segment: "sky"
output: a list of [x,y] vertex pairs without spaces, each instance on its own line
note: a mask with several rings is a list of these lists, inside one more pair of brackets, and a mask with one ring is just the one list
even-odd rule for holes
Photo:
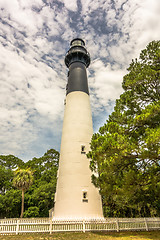
[[91,64],[87,70],[90,94],[94,133],[98,131],[99,127],[103,125],[114,108],[115,101],[123,91],[121,85],[132,59],[138,58],[141,50],[145,48],[147,44],[153,40],[159,40],[160,36],[160,0],[0,0],[0,155],[5,155],[12,154],[27,162],[34,157],[40,157],[49,149],[53,148],[59,151],[63,120],[64,109],[65,89],[67,81],[67,68],[64,63],[64,57],[70,46],[70,41],[77,37],[82,38],[85,42],[91,57]]

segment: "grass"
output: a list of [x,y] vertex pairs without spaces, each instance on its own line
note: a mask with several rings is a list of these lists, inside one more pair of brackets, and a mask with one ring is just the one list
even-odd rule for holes
[[160,231],[153,231],[151,232],[121,232],[117,233],[109,232],[86,232],[88,233],[74,232],[54,233],[50,235],[51,234],[45,234],[41,233],[35,234],[15,235],[0,235],[0,240],[83,240],[81,239],[86,240],[160,240]]

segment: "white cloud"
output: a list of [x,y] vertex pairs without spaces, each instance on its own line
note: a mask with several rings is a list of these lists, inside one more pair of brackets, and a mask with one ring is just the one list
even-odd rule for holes
[[84,16],[87,17],[87,15],[94,11],[99,9],[99,8],[103,9],[101,8],[108,8],[109,5],[110,7],[111,1],[112,0],[105,1],[107,0],[93,0],[95,1],[89,0],[81,0],[82,4],[82,11]]
[[[123,9],[125,10],[118,20],[122,21],[119,29],[123,34],[127,34],[129,37],[127,41],[126,40],[126,44],[131,46],[132,44],[132,48],[136,48],[136,52],[133,54],[133,51],[131,54],[136,55],[139,55],[140,50],[146,46],[150,41],[159,39],[160,29],[160,15],[157,9],[160,9],[160,4],[159,0],[155,0],[151,1],[152,0],[134,1],[134,2],[130,0],[124,6],[123,4]],[[122,36],[121,41],[122,42],[123,41],[123,37]]]
[[[0,109],[1,115],[0,113],[1,119],[0,124],[2,129],[0,139],[0,141],[4,141],[2,153],[8,154],[9,152],[16,155],[17,152],[22,152],[22,147],[25,148],[30,146],[34,140],[38,142],[38,133],[36,129],[34,129],[33,122],[28,121],[32,115],[38,114],[43,117],[47,117],[47,122],[52,122],[57,121],[62,114],[63,108],[63,101],[64,93],[60,86],[58,76],[56,72],[43,63],[39,62],[34,63],[34,60],[30,63],[16,53],[9,50],[2,46],[0,46],[1,55],[0,58],[0,65],[3,70],[3,74],[1,75],[0,86],[1,90],[0,101],[1,105]],[[55,131],[52,128],[51,131]]]
[[43,23],[41,18],[40,18],[38,13],[32,11],[32,6],[38,2],[40,3],[40,1],[21,1],[15,0],[11,1],[7,0],[2,0],[1,5],[1,10],[2,8],[1,15],[8,23],[9,23],[20,30],[22,30],[22,25],[24,30],[25,27],[25,31],[27,30],[28,34],[32,34],[36,32],[37,28],[37,27],[41,28]]
[[65,6],[68,10],[75,11],[77,11],[77,1],[75,0],[61,0],[61,2],[63,2]]
[[90,69],[94,71],[94,74],[90,81],[90,87],[94,89],[94,96],[98,101],[95,107],[93,103],[92,108],[96,111],[102,106],[106,108],[106,111],[109,104],[111,102],[115,102],[116,99],[119,98],[119,97],[122,92],[122,88],[121,86],[124,74],[127,73],[123,70],[112,70],[110,65],[106,66],[104,64],[101,60],[97,60],[91,65]]

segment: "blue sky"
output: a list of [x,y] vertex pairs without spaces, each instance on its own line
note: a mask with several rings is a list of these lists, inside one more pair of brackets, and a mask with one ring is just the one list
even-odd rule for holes
[[26,161],[35,157],[40,157],[50,148],[60,149],[60,144],[64,107],[65,89],[67,78],[67,69],[64,63],[64,58],[65,54],[69,48],[69,44],[72,39],[76,37],[80,37],[84,39],[92,60],[91,64],[88,70],[88,75],[94,131],[98,131],[99,127],[102,126],[114,108],[115,100],[119,97],[122,92],[121,83],[129,65],[132,59],[138,57],[141,50],[145,48],[148,43],[153,40],[159,40],[160,34],[160,0],[154,0],[58,0],[0,0],[0,114],[0,154],[12,154]]

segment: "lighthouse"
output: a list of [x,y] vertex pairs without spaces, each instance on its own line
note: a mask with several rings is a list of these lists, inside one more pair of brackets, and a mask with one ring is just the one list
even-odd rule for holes
[[68,79],[66,87],[66,94],[64,116],[61,143],[59,166],[57,177],[57,185],[56,189],[54,210],[53,217],[57,219],[61,219],[65,220],[70,219],[98,219],[103,217],[101,198],[98,190],[91,181],[91,171],[89,167],[90,162],[86,155],[86,154],[90,149],[90,142],[93,134],[92,119],[88,83],[86,69],[90,64],[90,56],[85,46],[85,42],[79,38],[71,40],[70,48],[65,57],[65,63],[68,69]]

